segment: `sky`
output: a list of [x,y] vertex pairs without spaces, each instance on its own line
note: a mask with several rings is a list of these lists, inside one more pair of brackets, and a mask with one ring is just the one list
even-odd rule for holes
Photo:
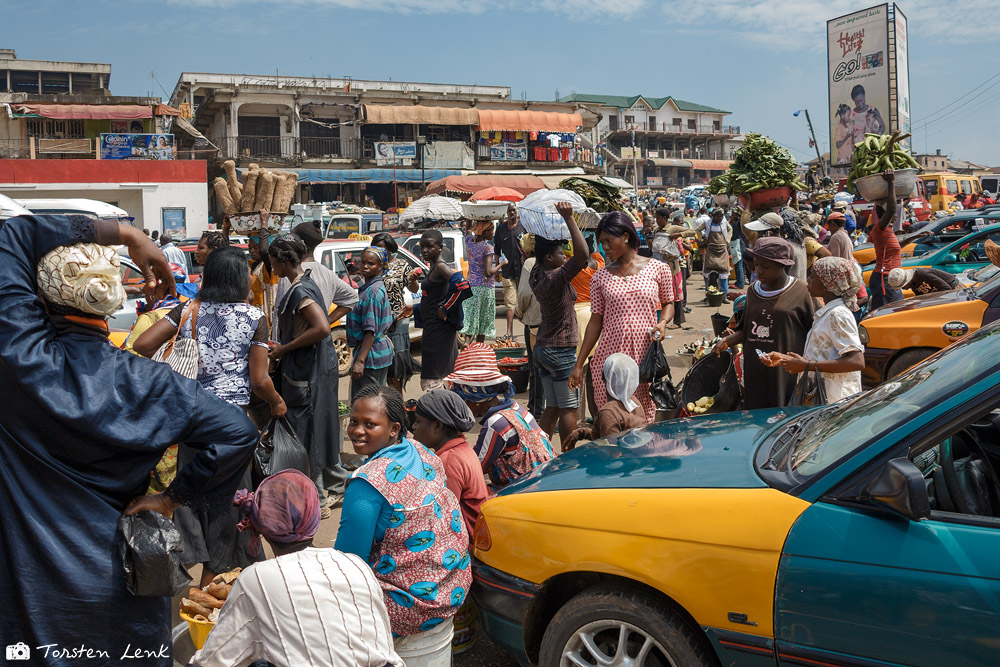
[[[512,97],[545,100],[572,93],[668,96],[732,111],[724,123],[763,133],[789,148],[800,162],[814,157],[804,116],[793,117],[794,110],[809,109],[822,152],[829,149],[826,20],[871,6],[870,2],[841,0],[730,0],[693,2],[634,0],[166,0],[153,4],[114,1],[4,0],[1,48],[15,48],[20,58],[111,63],[111,93],[168,97],[182,71],[308,76],[510,86]],[[1000,16],[993,1],[904,0],[898,5],[909,19],[911,117],[916,152],[935,152],[990,166],[1000,166]]]

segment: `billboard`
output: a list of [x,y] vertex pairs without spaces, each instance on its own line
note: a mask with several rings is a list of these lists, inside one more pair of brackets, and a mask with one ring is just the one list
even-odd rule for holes
[[173,160],[174,135],[170,134],[141,134],[101,133],[101,159],[138,159]]
[[[902,134],[911,133],[908,69],[908,42],[907,19],[898,6],[894,4],[893,9],[894,60],[891,64],[891,77],[895,82],[895,109],[890,124],[891,130],[899,130]],[[911,146],[911,139],[900,142],[908,150]]]
[[827,21],[828,41],[828,74],[831,165],[849,165],[855,143],[861,141],[865,133],[884,134],[889,127],[890,107],[889,44],[889,9],[886,3]]
[[416,142],[374,142],[374,154],[377,165],[382,166],[401,165],[408,166],[412,164],[416,157]]

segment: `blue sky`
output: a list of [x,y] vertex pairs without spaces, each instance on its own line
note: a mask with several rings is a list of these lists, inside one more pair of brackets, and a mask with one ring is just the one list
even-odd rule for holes
[[[153,4],[99,0],[88,2],[3,0],[4,28],[0,47],[15,48],[20,58],[111,62],[113,94],[124,95],[168,95],[182,71],[351,77],[510,86],[514,97],[545,100],[572,92],[676,97],[733,111],[729,123],[766,134],[789,147],[801,162],[811,157],[805,118],[791,116],[796,109],[810,108],[821,149],[828,146],[825,20],[867,7],[870,3],[839,0],[734,0],[691,2],[636,0],[166,0]],[[950,156],[1000,167],[1000,16],[994,3],[978,0],[947,3],[934,0],[905,0],[899,5],[909,18],[911,103],[916,151],[941,149]]]

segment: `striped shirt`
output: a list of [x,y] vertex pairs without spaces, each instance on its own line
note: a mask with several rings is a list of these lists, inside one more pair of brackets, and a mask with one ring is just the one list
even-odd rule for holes
[[375,339],[364,364],[365,368],[380,369],[392,365],[393,349],[386,332],[393,322],[394,318],[385,287],[381,278],[376,278],[361,287],[358,294],[359,300],[347,317],[346,331],[348,344],[354,349],[356,356],[363,341],[365,333],[370,331],[374,333]]
[[309,548],[253,564],[235,581],[215,627],[201,650],[190,661],[200,667],[239,667],[260,660],[266,660],[276,665],[306,665],[317,667],[350,665],[364,667],[402,666],[404,662],[396,652],[382,592],[371,568],[358,557],[328,548]]
[[515,427],[499,411],[510,407],[521,415],[532,430],[541,430],[536,420],[526,408],[513,401],[490,409],[486,414],[474,449],[479,458],[483,471],[488,474],[494,486],[498,488],[504,486],[511,481],[496,464],[500,457],[513,453],[521,443]]

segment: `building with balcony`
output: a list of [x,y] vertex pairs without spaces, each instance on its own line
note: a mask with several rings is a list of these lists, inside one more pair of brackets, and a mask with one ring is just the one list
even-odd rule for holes
[[601,159],[585,136],[600,120],[592,105],[563,102],[538,102],[510,99],[510,87],[264,75],[193,73],[181,73],[170,99],[171,105],[182,110],[208,141],[180,136],[179,155],[207,158],[217,163],[230,158],[241,168],[255,162],[263,167],[298,171],[301,185],[298,200],[363,202],[369,198],[385,209],[422,194],[425,184],[449,175],[468,173],[602,173]]
[[607,159],[607,173],[631,181],[636,174],[639,187],[655,188],[666,187],[682,187],[692,183],[703,183],[727,169],[735,151],[742,143],[740,128],[726,123],[726,117],[732,112],[670,97],[659,97],[574,94],[560,98],[560,102],[589,105],[601,115],[601,121],[592,129],[590,140]]

